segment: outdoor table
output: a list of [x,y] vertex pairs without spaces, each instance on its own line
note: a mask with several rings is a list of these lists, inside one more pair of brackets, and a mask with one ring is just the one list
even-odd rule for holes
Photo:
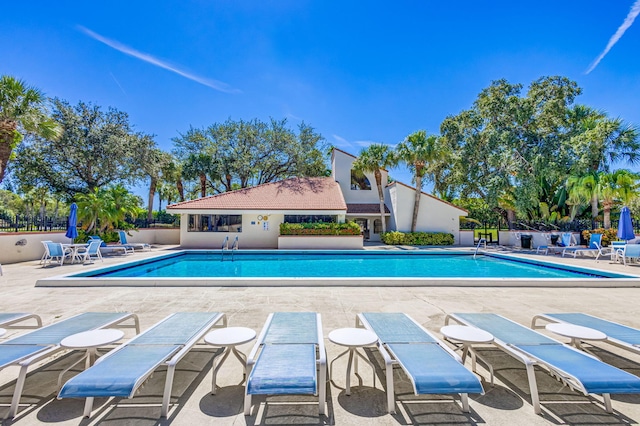
[[468,353],[472,361],[472,371],[476,372],[476,358],[480,359],[488,368],[490,372],[491,382],[493,385],[494,379],[493,366],[486,360],[476,353],[472,346],[473,344],[490,343],[494,341],[494,336],[488,332],[474,327],[461,325],[448,325],[441,328],[440,330],[444,337],[449,340],[455,342],[459,342],[461,345],[455,350],[462,349],[462,362],[465,362]]
[[62,347],[70,349],[86,349],[85,353],[81,358],[59,374],[58,383],[58,389],[60,389],[62,380],[64,374],[83,360],[86,360],[85,369],[90,367],[94,363],[97,356],[97,348],[113,343],[121,339],[124,335],[123,330],[111,329],[98,329],[74,334],[63,339],[60,344]]
[[[204,337],[204,341],[209,345],[224,347],[223,356],[220,358],[219,356],[214,359],[214,366],[212,374],[212,394],[216,394],[216,380],[217,372],[228,357],[231,352],[243,365],[243,384],[246,377],[246,356],[241,352],[236,349],[236,346],[242,344],[252,341],[256,336],[256,332],[252,329],[244,327],[226,327],[220,329],[214,330],[210,332]],[[221,360],[215,365],[217,358]]]
[[346,374],[346,395],[350,395],[350,382],[351,366],[355,357],[355,373],[358,374],[358,366],[357,357],[362,358],[365,362],[371,366],[373,373],[373,385],[375,388],[375,367],[366,357],[357,350],[359,348],[374,345],[378,339],[376,334],[368,330],[360,328],[342,328],[331,331],[327,337],[331,342],[341,346],[349,348],[340,354],[330,362],[329,380],[332,380],[332,376],[333,370],[332,365],[337,359],[348,353],[349,355]]
[[581,341],[601,341],[607,339],[607,335],[600,331],[590,328],[573,324],[563,323],[550,323],[545,326],[545,328],[553,333],[561,336],[571,338],[571,344],[577,348],[593,355],[591,352],[582,346]]
[[88,248],[88,244],[84,243],[76,243],[74,244],[62,244],[63,248],[69,248],[72,250],[71,263],[76,263],[78,256],[78,249],[82,247],[86,248],[87,246]]

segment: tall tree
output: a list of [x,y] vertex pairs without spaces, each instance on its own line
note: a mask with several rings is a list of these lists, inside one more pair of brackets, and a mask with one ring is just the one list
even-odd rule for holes
[[20,146],[17,151],[14,170],[17,178],[21,183],[36,186],[47,186],[54,194],[63,194],[71,200],[77,193],[91,193],[97,188],[123,183],[134,183],[145,175],[141,165],[145,159],[139,155],[149,152],[156,145],[151,136],[133,132],[126,113],[110,108],[105,112],[98,106],[80,102],[75,107],[60,99],[53,99],[53,118],[64,130],[61,137],[56,140],[37,138]]
[[46,99],[43,93],[36,88],[28,86],[22,81],[3,74],[0,78],[0,183],[4,178],[7,166],[12,157],[12,152],[23,139],[26,133],[34,134],[49,139],[54,139],[60,137],[61,129],[55,121],[50,118],[45,106]]
[[150,147],[146,152],[139,153],[140,157],[145,157],[141,165],[141,167],[149,179],[148,203],[147,218],[148,222],[153,220],[153,203],[155,196],[157,186],[162,176],[162,171],[170,161],[171,155],[159,149]]
[[375,178],[376,184],[378,191],[382,232],[386,232],[385,208],[381,169],[391,167],[397,164],[396,156],[389,146],[384,144],[377,143],[370,145],[359,153],[358,157],[353,164],[353,168],[358,171],[366,173],[373,173]]
[[409,168],[413,173],[413,179],[416,186],[411,231],[416,232],[419,209],[423,183],[423,179],[431,162],[440,157],[441,153],[438,137],[434,135],[427,135],[426,130],[419,130],[406,137],[405,140],[396,146],[397,159],[407,164]]

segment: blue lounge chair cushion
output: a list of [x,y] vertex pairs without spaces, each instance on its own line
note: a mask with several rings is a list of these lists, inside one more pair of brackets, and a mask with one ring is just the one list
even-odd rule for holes
[[573,349],[560,344],[554,345],[514,345],[519,349],[529,354],[535,358],[577,378],[583,385],[588,392],[597,394],[604,393],[616,394],[625,393],[640,393],[640,379],[636,376],[614,367]]
[[39,329],[7,341],[0,345],[0,347],[7,345],[58,345],[64,338],[73,334],[99,328],[110,322],[115,321],[123,317],[123,313],[93,312],[95,313],[84,313]]
[[406,315],[402,313],[363,313],[362,315],[367,321],[380,340],[386,344],[395,343],[407,343],[430,342],[435,342],[435,339],[426,333]]
[[317,344],[318,340],[317,329],[317,314],[312,312],[276,312],[273,316],[265,337],[264,342],[268,344],[297,344],[308,343]]
[[490,313],[460,313],[455,315],[473,325],[490,333],[497,339],[507,343],[517,345],[521,344],[525,345],[544,344],[558,344],[558,342],[535,331],[513,322],[499,315]]
[[139,379],[156,368],[180,349],[181,345],[133,345],[127,346],[90,368],[82,372],[65,383],[59,394],[59,398],[74,397],[132,397]]
[[544,315],[561,320],[573,324],[591,328],[598,330],[604,333],[609,337],[633,345],[640,345],[640,330],[605,320],[589,315],[581,313],[555,313]]
[[417,393],[422,394],[483,393],[483,388],[478,378],[436,343],[421,343],[416,344],[389,344],[388,347],[402,366],[407,374],[411,376]]
[[38,353],[48,348],[47,346],[25,345],[0,345],[0,369],[13,364],[25,358],[29,357]]
[[5,323],[25,316],[29,314],[24,313],[0,313],[0,324],[4,324]]
[[138,336],[130,341],[129,344],[144,345],[178,345],[185,344],[206,327],[220,313],[210,312],[178,312]]
[[[283,394],[315,394],[317,389],[316,354],[315,344],[279,344],[264,346],[247,381],[247,393],[252,395],[257,394],[266,394],[270,395]],[[315,325],[315,313],[314,315],[314,327]]]

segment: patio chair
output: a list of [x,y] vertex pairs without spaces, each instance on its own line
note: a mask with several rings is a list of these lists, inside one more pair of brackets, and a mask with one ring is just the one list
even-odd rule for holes
[[415,394],[460,394],[464,412],[469,412],[468,393],[475,393],[484,394],[484,390],[478,378],[462,364],[461,358],[443,342],[425,329],[409,316],[403,313],[362,313],[357,316],[356,326],[367,328],[378,336],[378,348],[385,362],[388,412],[396,413],[394,391],[393,366],[398,365],[402,368],[412,383]]
[[573,257],[576,258],[578,254],[584,254],[588,253],[596,255],[596,260],[603,254],[601,246],[602,234],[595,234],[595,233],[590,235],[589,246],[584,248],[582,247],[566,247],[562,253],[562,258],[567,254],[573,254]]
[[247,382],[245,390],[244,413],[247,416],[251,414],[252,402],[252,395],[319,395],[319,415],[325,414],[326,389],[326,354],[323,339],[322,327],[320,314],[308,312],[279,312],[270,314],[252,350],[247,358],[246,374]]
[[40,263],[41,264],[43,264],[45,260],[48,256],[48,248],[47,243],[53,242],[50,240],[45,240],[40,242],[44,245],[44,252],[41,258]]
[[[0,327],[7,329],[33,329],[38,328],[42,326],[42,321],[39,315],[34,314],[24,313],[0,313]],[[27,321],[32,319],[36,321],[36,325],[21,325],[22,322]]]
[[568,247],[572,247],[576,245],[575,240],[573,234],[569,232],[566,232],[561,234],[556,246],[549,246],[547,251],[553,254],[562,252]]
[[[134,328],[139,332],[139,325],[137,315],[129,313],[117,313],[96,312],[92,313],[84,313],[49,325],[0,343],[0,369],[13,365],[20,366],[20,369],[10,408],[6,418],[12,418],[17,414],[20,400],[28,369],[31,365],[64,349],[60,344],[63,339],[74,334],[95,329],[114,327],[125,328]],[[128,325],[123,323],[132,319],[135,325]]]
[[640,330],[623,325],[618,323],[582,313],[547,313],[534,316],[531,326],[532,329],[544,328],[544,325],[538,325],[538,321],[543,321],[555,323],[568,323],[585,327],[597,330],[605,334],[606,336],[605,342],[624,349],[640,354]]
[[100,246],[102,242],[101,240],[90,239],[87,247],[83,247],[79,248],[76,254],[78,257],[82,259],[83,263],[89,261],[93,258],[103,261],[100,249]]
[[48,241],[49,242],[45,242],[46,246],[46,256],[44,259],[43,266],[47,267],[47,262],[51,264],[56,260],[58,261],[60,266],[62,266],[65,260],[72,257],[73,253],[72,249],[65,249],[61,243],[56,243]]
[[127,242],[127,235],[125,231],[118,231],[119,236],[121,245],[124,246],[134,249],[138,248],[139,249],[148,251],[152,249],[151,248],[150,244],[146,243],[131,243]]
[[132,398],[140,386],[161,366],[167,367],[161,413],[162,418],[167,416],[176,364],[214,327],[226,326],[226,316],[221,313],[199,312],[182,312],[170,315],[147,330],[98,359],[94,365],[66,382],[58,394],[58,398],[86,398],[84,416],[90,417],[95,397],[113,397]]
[[548,371],[551,375],[565,384],[570,388],[581,392],[585,395],[592,394],[602,394],[606,411],[612,413],[610,394],[629,394],[640,393],[640,378],[603,362],[595,357],[496,314],[486,313],[458,313],[446,315],[445,324],[452,320],[461,324],[476,327],[492,333],[494,337],[494,345],[525,364],[528,378],[533,408],[536,415],[541,413],[538,391],[534,368],[536,365]]
[[627,265],[627,260],[633,261],[637,261],[640,257],[640,244],[625,244],[622,248],[617,251],[617,257],[622,259],[625,266]]

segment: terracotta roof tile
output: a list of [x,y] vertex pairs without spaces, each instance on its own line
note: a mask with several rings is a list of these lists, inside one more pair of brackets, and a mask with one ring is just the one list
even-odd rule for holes
[[193,209],[248,210],[341,210],[347,209],[339,184],[329,177],[313,177],[311,178],[293,178],[242,189],[170,205],[166,209]]

